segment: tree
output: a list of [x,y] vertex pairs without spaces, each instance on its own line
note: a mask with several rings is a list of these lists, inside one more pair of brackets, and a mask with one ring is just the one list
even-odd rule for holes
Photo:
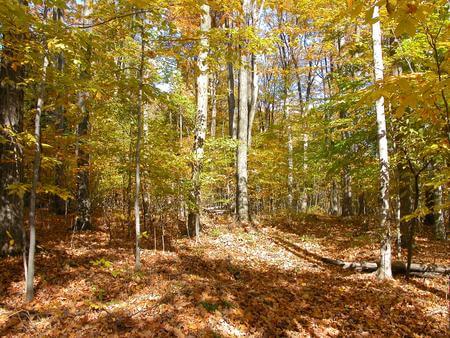
[[204,152],[204,144],[206,135],[208,107],[208,88],[209,78],[207,60],[209,43],[206,35],[211,27],[210,5],[204,4],[201,7],[201,17],[200,32],[202,33],[200,44],[201,49],[197,59],[198,74],[196,79],[197,91],[197,104],[196,125],[193,152],[194,156],[192,168],[192,182],[193,186],[192,193],[192,200],[193,208],[189,214],[189,223],[190,233],[194,232],[197,240],[199,238],[200,230],[201,200],[200,190],[201,188],[201,180],[200,176],[202,171]]
[[[40,84],[35,117],[35,129],[34,134],[35,152],[33,166],[33,172],[30,198],[29,219],[29,223],[30,231],[29,244],[28,261],[26,273],[26,301],[32,301],[34,294],[34,274],[35,270],[34,263],[36,244],[36,195],[39,178],[39,174],[41,159],[41,118],[44,107],[46,81],[48,62],[47,40],[44,34],[42,39],[43,49],[42,79]],[[47,18],[48,7],[44,5],[43,13],[44,25]]]
[[[0,154],[0,255],[22,252],[24,245],[22,224],[23,218],[23,192],[21,186],[23,174],[22,167],[22,158],[23,154],[19,136],[23,129],[24,90],[22,85],[25,69],[22,63],[20,51],[13,46],[21,47],[25,38],[26,26],[15,26],[14,17],[2,18],[2,43],[0,67]],[[21,0],[11,3],[22,17],[21,24],[25,16],[26,6]]]
[[[249,79],[250,57],[246,47],[247,40],[241,42],[239,51],[240,55],[239,76],[239,91],[238,114],[238,138],[236,169],[237,185],[236,191],[237,197],[237,211],[238,219],[243,222],[249,221],[248,182],[248,167],[247,169],[249,118]],[[250,21],[251,11],[251,0],[243,0],[242,6],[243,14],[243,26],[248,27]]]
[[137,133],[135,153],[135,192],[134,201],[135,223],[135,270],[139,272],[141,268],[140,251],[141,230],[140,217],[140,205],[141,181],[140,167],[141,145],[143,122],[143,79],[144,73],[145,51],[145,19],[143,15],[140,24],[140,59],[138,69],[138,91],[137,114]]
[[[81,119],[76,128],[77,138],[77,201],[77,215],[73,230],[88,230],[92,228],[91,218],[91,214],[90,177],[89,169],[90,163],[90,155],[85,146],[89,132],[90,126],[89,122],[90,114],[87,103],[89,96],[89,92],[85,90],[80,90],[78,94],[78,105],[81,115]],[[91,77],[92,48],[90,27],[87,32],[83,32],[85,36],[86,40],[84,55],[84,61],[81,65],[80,74],[80,82],[84,86]],[[83,7],[82,20],[84,25],[90,25],[89,16],[92,10],[89,4],[85,1]]]
[[[390,226],[388,221],[389,211],[389,166],[388,145],[386,123],[384,104],[384,97],[380,96],[376,102],[377,129],[378,143],[378,149],[380,170],[379,174],[380,180],[381,207],[380,214],[380,225],[384,232],[384,236],[381,243],[380,254],[380,265],[377,274],[379,279],[387,279],[392,278],[391,261],[391,239]],[[382,81],[384,76],[384,68],[382,50],[382,36],[378,5],[374,5],[372,18],[375,22],[372,25],[373,53],[375,81]]]

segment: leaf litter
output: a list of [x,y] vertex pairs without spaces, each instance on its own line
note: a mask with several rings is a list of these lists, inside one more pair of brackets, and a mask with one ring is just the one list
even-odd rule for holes
[[[407,281],[401,275],[391,282],[379,282],[373,276],[324,264],[315,255],[351,260],[355,259],[376,261],[378,248],[374,244],[377,231],[355,232],[358,226],[344,219],[325,217],[304,217],[289,220],[274,217],[252,226],[238,226],[225,217],[205,219],[205,228],[199,242],[176,236],[174,231],[171,251],[144,249],[142,255],[143,270],[138,272],[133,271],[132,240],[118,236],[110,242],[107,230],[102,228],[89,232],[72,234],[63,220],[55,218],[52,230],[39,229],[41,250],[37,255],[36,297],[32,303],[23,304],[22,262],[19,257],[8,257],[2,261],[0,299],[0,335],[10,337],[46,336],[195,337],[306,337],[365,336],[445,336],[448,332],[447,277],[423,278],[414,277]],[[419,262],[446,264],[449,251],[446,245],[419,237]]]

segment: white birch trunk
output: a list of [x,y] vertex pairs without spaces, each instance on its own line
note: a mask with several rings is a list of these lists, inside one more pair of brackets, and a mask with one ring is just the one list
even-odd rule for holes
[[200,42],[201,50],[198,56],[197,63],[199,74],[197,77],[197,108],[196,125],[193,154],[194,153],[192,176],[193,188],[191,193],[192,201],[191,210],[189,216],[189,232],[192,232],[193,229],[197,240],[199,238],[200,230],[201,197],[200,192],[201,185],[200,176],[202,168],[204,153],[204,144],[206,135],[207,125],[208,99],[208,85],[209,79],[208,70],[208,66],[206,62],[209,44],[208,39],[205,35],[210,29],[211,25],[210,8],[206,3],[201,6],[202,11],[200,28],[202,35]]
[[[380,225],[384,230],[384,237],[381,244],[380,253],[380,265],[377,272],[378,279],[387,279],[392,278],[391,259],[391,241],[390,226],[388,222],[389,204],[389,168],[388,147],[385,115],[384,98],[382,95],[376,102],[377,130],[379,151],[380,173],[380,188],[381,198]],[[375,81],[382,81],[384,69],[382,51],[382,37],[381,26],[379,18],[379,8],[376,4],[373,9],[373,18],[376,22],[372,26],[373,50]]]
[[139,272],[141,268],[140,251],[140,239],[141,235],[140,216],[140,208],[139,201],[141,180],[140,173],[140,153],[143,125],[142,127],[143,103],[143,86],[144,64],[144,53],[145,49],[144,34],[145,33],[144,24],[145,19],[142,17],[141,26],[141,30],[140,34],[141,42],[140,60],[138,76],[138,86],[137,123],[137,134],[135,160],[135,199],[134,203],[135,221],[135,270]]
[[[41,149],[40,145],[41,135],[41,117],[44,105],[45,86],[48,63],[48,59],[46,53],[46,46],[44,46],[44,56],[42,72],[42,81],[40,85],[40,89],[35,116],[35,131],[34,135],[35,139],[35,153],[33,167],[32,185],[30,195],[29,225],[30,229],[28,260],[26,272],[26,293],[25,297],[27,302],[33,301],[34,293],[34,274],[35,270],[34,263],[36,243],[36,227],[35,229],[36,219],[35,213],[36,207],[36,193],[39,176],[39,171],[41,159]],[[46,43],[44,39],[44,44]]]
[[293,195],[294,179],[293,170],[294,172],[293,153],[293,149],[292,130],[290,118],[290,112],[289,107],[286,107],[287,133],[287,139],[288,161],[288,175],[287,179],[288,187],[288,206],[291,211],[293,207]]

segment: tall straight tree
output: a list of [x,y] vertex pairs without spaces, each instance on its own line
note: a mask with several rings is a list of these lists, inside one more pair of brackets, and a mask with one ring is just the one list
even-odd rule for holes
[[[254,119],[256,115],[258,100],[259,84],[259,80],[257,64],[257,55],[253,52],[250,57],[250,75],[248,79],[249,83],[248,85],[249,89],[248,116],[248,132],[247,136],[248,140],[248,148],[250,148],[252,141],[252,130]],[[260,18],[263,10],[265,1],[262,0],[260,8],[258,10],[257,2],[253,1],[250,3],[251,7],[251,12],[249,20],[247,23],[252,25],[256,29],[259,25]]]
[[[227,36],[229,40],[227,43],[228,56],[229,60],[227,62],[227,77],[228,91],[227,95],[228,101],[229,125],[229,134],[233,139],[237,138],[237,116],[236,112],[235,85],[234,68],[232,59],[233,51],[231,39],[231,33],[228,33]],[[231,18],[227,18],[224,25],[227,30],[232,28]]]
[[[88,91],[80,91],[78,94],[78,104],[81,114],[81,120],[77,127],[77,212],[76,221],[74,226],[74,230],[86,230],[92,228],[91,219],[91,206],[89,174],[90,156],[89,152],[84,147],[84,143],[89,133],[89,121],[90,115],[87,103],[89,95]],[[92,54],[91,35],[90,29],[87,30],[87,39],[84,63],[81,70],[80,77],[81,81],[87,81],[91,76],[91,58]],[[88,18],[91,12],[91,8],[88,0],[85,0],[83,7],[83,26],[90,23]]]
[[210,134],[213,139],[216,135],[217,125],[217,90],[219,82],[218,75],[219,74],[215,73],[212,79],[210,87],[211,87],[210,93],[211,99],[211,117]]
[[[22,250],[24,241],[22,225],[23,215],[23,199],[10,190],[12,186],[20,183],[22,179],[22,151],[14,135],[23,131],[23,115],[24,91],[20,83],[23,82],[24,68],[20,62],[20,54],[17,48],[24,39],[24,35],[18,32],[15,23],[2,21],[2,35],[0,57],[0,139],[5,140],[0,143],[0,255],[10,254]],[[24,10],[25,5],[19,0],[16,4],[19,13]]]
[[[55,185],[61,187],[67,187],[66,170],[67,164],[66,159],[61,156],[59,159],[60,163],[55,166]],[[67,121],[65,115],[65,109],[64,105],[58,105],[55,109],[54,113],[57,122],[55,126],[57,131],[60,135],[64,135],[68,130]],[[52,209],[54,213],[61,215],[67,213],[68,201],[66,201],[56,194],[53,198]],[[52,8],[52,14],[53,24],[59,23],[63,28],[64,22],[64,9],[63,9],[56,6]],[[59,74],[63,75],[65,71],[65,55],[63,51],[60,51],[56,56],[56,68]]]
[[140,206],[139,201],[141,181],[140,170],[140,157],[143,122],[143,82],[144,71],[145,51],[145,41],[144,37],[145,31],[145,21],[144,14],[142,14],[142,19],[140,25],[140,58],[138,72],[138,91],[137,114],[137,133],[135,159],[135,198],[134,202],[135,222],[135,270],[137,271],[141,270],[140,249],[141,228],[140,223]]
[[[35,116],[35,129],[34,134],[35,150],[33,166],[32,184],[30,196],[29,219],[30,234],[29,243],[28,262],[26,272],[26,301],[31,301],[34,296],[34,274],[35,270],[34,263],[36,240],[36,230],[35,226],[36,222],[36,216],[35,212],[36,208],[36,193],[39,177],[39,173],[41,158],[41,117],[44,106],[45,88],[48,63],[47,50],[47,41],[44,34],[43,41],[43,50],[44,52],[42,70],[42,79],[40,85]],[[48,8],[44,5],[43,16],[45,21],[46,20]]]
[[[239,88],[239,100],[238,123],[238,138],[236,172],[237,180],[237,212],[239,220],[245,222],[249,221],[248,198],[248,190],[247,186],[248,176],[247,162],[248,156],[248,138],[249,106],[249,94],[248,77],[250,62],[250,57],[248,52],[246,49],[246,39],[242,44],[240,50]],[[243,0],[244,27],[247,27],[251,16],[251,4],[250,0]]]
[[[385,112],[384,101],[384,97],[382,96],[376,100],[376,112],[379,155],[380,171],[380,189],[381,197],[380,225],[384,230],[384,237],[382,240],[380,251],[380,265],[377,274],[379,279],[388,279],[392,278],[391,260],[391,239],[390,226],[388,222],[389,204],[389,168],[388,145]],[[374,64],[375,81],[379,82],[383,80],[383,76],[384,68],[382,50],[382,36],[380,19],[379,14],[379,7],[376,3],[373,8],[373,17],[374,22],[372,26],[373,54]]]
[[201,199],[200,190],[201,186],[200,175],[202,170],[204,153],[204,145],[207,127],[208,99],[208,85],[209,81],[208,66],[206,61],[208,54],[209,43],[206,34],[211,29],[211,23],[210,8],[208,4],[201,4],[201,16],[200,31],[201,35],[200,44],[201,49],[197,59],[198,74],[197,77],[197,101],[196,124],[194,144],[193,149],[192,182],[193,186],[191,191],[192,203],[191,209],[188,217],[189,229],[194,232],[197,240],[200,232],[200,223]]

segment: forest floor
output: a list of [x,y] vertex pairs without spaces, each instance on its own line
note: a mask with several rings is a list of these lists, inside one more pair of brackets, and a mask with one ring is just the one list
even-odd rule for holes
[[[449,326],[447,277],[424,278],[414,277],[407,281],[402,275],[389,282],[379,282],[372,274],[360,273],[324,264],[317,255],[350,261],[376,261],[378,254],[378,234],[372,229],[362,229],[358,221],[318,216],[305,216],[289,220],[275,217],[247,227],[238,226],[225,217],[208,219],[200,242],[172,236],[176,231],[167,227],[166,252],[149,248],[154,238],[145,238],[141,272],[133,272],[134,261],[132,240],[118,237],[114,231],[111,239],[106,226],[98,226],[97,230],[72,234],[69,220],[41,214],[38,230],[39,251],[36,258],[36,295],[33,303],[23,304],[23,269],[20,256],[2,259],[0,267],[0,336],[77,336],[208,337],[287,337],[366,336],[447,336]],[[419,238],[414,262],[449,264],[450,251],[448,243],[436,243],[423,236]]]

